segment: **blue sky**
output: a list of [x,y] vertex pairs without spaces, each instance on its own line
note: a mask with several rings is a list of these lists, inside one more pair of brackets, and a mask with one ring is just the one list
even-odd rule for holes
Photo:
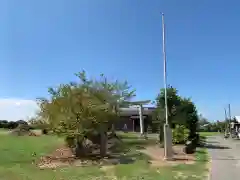
[[199,1],[185,0],[103,0],[42,0],[38,1],[28,0],[1,0],[0,5],[0,108],[0,119],[17,119],[26,117],[33,113],[37,106],[31,101],[38,97],[47,95],[47,87],[70,81],[75,80],[74,73],[85,69],[90,76],[95,77],[101,72],[113,79],[128,80],[131,85],[137,89],[137,99],[142,100],[149,99],[153,100],[163,85],[163,77],[161,21],[161,11],[165,12],[168,68],[168,83],[176,87],[181,95],[191,97],[202,114],[211,120],[224,119],[224,108],[231,102],[233,115],[240,115],[240,98],[238,91],[239,87],[238,83],[240,58],[239,44],[240,40],[239,9],[240,1],[206,0]]

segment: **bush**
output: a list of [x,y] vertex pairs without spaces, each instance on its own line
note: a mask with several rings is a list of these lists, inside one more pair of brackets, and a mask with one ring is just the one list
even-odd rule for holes
[[0,120],[0,128],[7,128],[8,122],[9,121],[4,120]]
[[202,142],[201,142],[199,134],[197,132],[195,140],[195,144],[199,146]]
[[46,134],[44,135],[48,134],[48,130],[46,129],[42,129],[42,134]]
[[15,122],[19,125],[22,124],[24,125],[28,125],[29,124],[25,121],[23,120],[19,120]]
[[176,125],[174,130],[173,128],[173,139],[172,137],[173,144],[185,144],[188,138],[189,130],[184,127],[186,126],[182,125]]
[[0,128],[9,129],[14,129],[18,127],[18,126],[23,124],[24,125],[28,125],[26,121],[21,120],[17,121],[12,121],[0,120]]
[[14,135],[15,135],[19,136],[28,135],[30,131],[30,126],[25,124],[19,124],[21,125],[17,125],[19,126],[13,130],[12,133]]
[[193,139],[192,140],[193,146],[196,147],[202,145],[200,144],[204,142],[200,142],[200,138],[199,134],[196,133]]
[[71,148],[75,147],[75,143],[76,145],[75,141],[75,137],[73,136],[67,136],[65,139],[66,145]]
[[30,131],[30,126],[26,124],[19,124],[17,128],[20,130],[25,131]]
[[11,121],[7,123],[6,128],[10,129],[14,129],[17,128],[19,124],[17,122]]
[[196,148],[192,141],[187,141],[184,148],[184,152],[187,154],[193,154],[196,150]]

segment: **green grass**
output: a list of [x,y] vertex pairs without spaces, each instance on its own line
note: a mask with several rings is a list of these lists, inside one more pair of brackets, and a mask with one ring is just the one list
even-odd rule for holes
[[[50,152],[55,149],[59,145],[63,143],[62,139],[52,136],[30,137],[26,136],[22,137],[17,137],[9,135],[0,135],[1,144],[0,149],[0,175],[1,179],[8,180],[51,180],[56,179],[69,180],[81,179],[85,179],[83,180],[90,179],[94,176],[99,176],[103,174],[97,167],[85,168],[79,168],[75,167],[69,168],[59,168],[55,170],[47,169],[41,170],[32,163],[34,160]],[[36,157],[31,156],[35,151]]]
[[[175,179],[178,174],[182,176],[178,179],[187,179],[191,180],[198,179],[206,170],[207,155],[205,149],[201,149],[196,153],[197,161],[194,165],[180,165],[173,167],[151,168],[147,162],[150,158],[145,155],[141,154],[136,150],[143,148],[145,146],[155,142],[155,139],[143,140],[136,137],[136,134],[126,134],[122,135],[124,142],[124,149],[129,149],[126,156],[130,157],[134,157],[136,161],[132,163],[116,165],[111,171],[104,171],[97,167],[72,167],[58,168],[54,170],[48,169],[41,170],[32,163],[33,161],[50,152],[63,142],[62,139],[52,136],[28,137],[16,137],[2,133],[0,136],[1,143],[0,148],[0,178],[6,180],[51,180],[55,179],[64,180],[75,180],[82,179],[80,180],[102,179],[104,180],[117,178],[119,180],[127,179],[128,180],[135,179],[156,180],[160,179],[167,180]],[[36,152],[36,157],[31,156]]]
[[206,137],[209,136],[215,136],[221,134],[218,132],[200,132],[200,136]]
[[168,180],[178,179],[183,180],[202,180],[206,177],[208,170],[206,165],[207,161],[208,160],[206,151],[203,149],[199,149],[196,154],[197,158],[197,160],[195,164],[189,165],[180,165],[169,167],[152,168],[144,160],[140,160],[134,163],[135,164],[121,165],[117,165],[115,168],[115,173],[114,173],[118,178],[135,179],[139,179],[141,178],[149,180],[159,180],[157,179]]
[[[203,180],[208,173],[207,162],[208,164],[208,156],[206,148],[198,148],[196,154],[195,153],[196,158],[196,162],[193,164],[184,164],[171,167],[151,168],[146,162],[150,158],[139,154],[138,156],[141,157],[139,160],[132,164],[124,165],[117,165],[115,168],[115,173],[119,178],[127,177],[127,179],[140,179],[141,176],[144,179],[150,180],[154,179],[159,180],[157,179],[170,180],[176,179],[185,180]],[[134,150],[140,149],[144,146],[149,145],[156,142],[156,139],[152,138],[146,141],[147,140],[138,139],[138,135],[135,133],[128,133],[124,134],[121,133],[120,135],[124,140],[126,146],[130,149],[132,149],[132,155],[137,152]],[[138,144],[138,146],[135,145]]]

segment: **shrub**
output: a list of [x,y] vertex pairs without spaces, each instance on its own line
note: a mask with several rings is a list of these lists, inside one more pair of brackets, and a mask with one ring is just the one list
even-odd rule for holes
[[7,128],[8,122],[7,120],[0,120],[0,128]]
[[185,144],[188,138],[189,130],[184,127],[186,126],[182,125],[176,125],[175,129],[173,129],[173,138],[172,140],[174,144]]
[[17,128],[22,131],[29,131],[30,130],[30,126],[26,124],[19,124]]
[[12,133],[14,135],[15,135],[19,136],[28,135],[30,131],[30,126],[25,124],[19,124],[21,125],[17,125],[19,126],[13,130]]
[[194,147],[201,146],[199,145],[204,144],[204,142],[200,142],[200,139],[199,134],[196,133],[194,139],[193,137],[192,142],[194,146]]
[[22,124],[27,125],[29,124],[25,121],[23,120],[19,120],[15,122],[19,125]]
[[6,128],[10,129],[14,129],[18,127],[18,123],[13,121],[11,121],[7,123]]
[[184,152],[187,154],[192,154],[196,151],[196,147],[194,145],[192,141],[187,141],[184,148]]
[[70,136],[70,135],[66,137],[65,140],[67,146],[71,148],[75,147],[75,143],[76,145],[75,141],[75,137],[74,136]]
[[42,128],[42,134],[46,134],[44,135],[48,134],[48,130],[44,128],[43,130]]

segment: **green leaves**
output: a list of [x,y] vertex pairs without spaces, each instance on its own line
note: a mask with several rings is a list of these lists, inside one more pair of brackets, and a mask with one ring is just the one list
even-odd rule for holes
[[[190,98],[186,98],[179,95],[177,89],[171,86],[168,86],[167,91],[167,97],[168,115],[168,119],[171,126],[174,127],[174,125],[184,125],[188,130],[189,128],[189,137],[193,138],[195,135],[197,130],[198,120],[198,116],[195,104],[192,102]],[[159,94],[156,99],[157,108],[154,114],[154,119],[159,121],[161,125],[161,123],[165,122],[165,89],[161,89]]]
[[135,90],[131,90],[130,87],[126,81],[122,82],[118,81],[109,81],[104,74],[100,74],[100,78],[96,79],[88,79],[84,70],[80,72],[75,74],[78,78],[78,82],[70,82],[66,84],[61,84],[54,88],[49,88],[48,90],[50,97],[49,99],[42,98],[38,99],[40,110],[39,115],[43,118],[48,119],[49,125],[59,133],[68,133],[73,134],[74,131],[77,134],[86,132],[87,130],[94,129],[99,129],[98,126],[111,122],[118,115],[119,107],[128,104],[127,100],[130,100],[135,94]]
[[175,127],[176,128],[172,130],[173,138],[173,143],[176,144],[184,144],[187,140],[189,132],[189,130],[183,125],[178,125]]
[[[172,87],[173,86],[168,86],[167,91],[167,100],[168,112],[168,116],[170,124],[175,123],[176,116],[179,115],[178,110],[178,109],[181,105],[181,98],[178,94],[178,93],[177,89]],[[157,109],[161,109],[162,110],[156,110],[162,113],[158,115],[162,117],[162,119],[165,119],[165,89],[161,89],[159,94],[156,99],[157,107]]]

